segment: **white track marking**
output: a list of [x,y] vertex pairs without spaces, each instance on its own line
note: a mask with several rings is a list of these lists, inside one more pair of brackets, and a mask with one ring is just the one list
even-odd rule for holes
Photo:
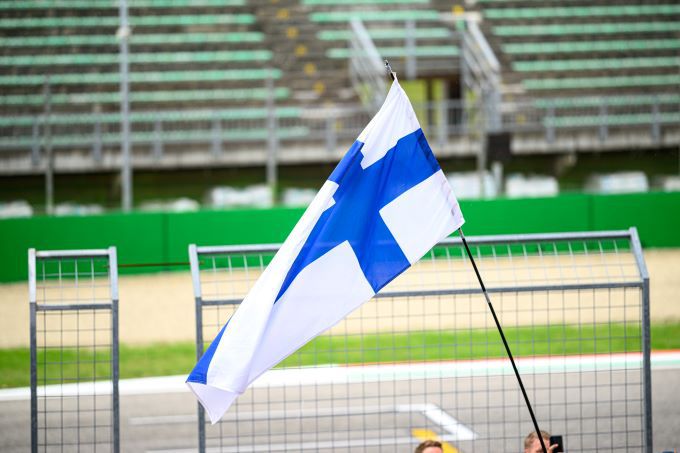
[[[289,369],[274,369],[267,372],[252,384],[253,388],[267,388],[297,386],[338,384],[464,377],[512,375],[513,372],[507,359],[480,360],[394,364],[379,364],[348,366],[325,366]],[[632,369],[642,367],[642,355],[638,353],[553,357],[539,357],[517,358],[516,363],[522,375],[562,372],[584,372]],[[169,376],[120,380],[119,385],[120,396],[133,395],[179,393],[189,393],[185,383],[186,375]],[[85,382],[73,384],[38,386],[38,396],[68,396],[104,395],[111,392],[111,381],[101,381],[94,383]],[[680,369],[680,351],[660,351],[651,353],[651,361],[653,369]],[[18,401],[30,399],[30,387],[0,389],[0,401]]]
[[[440,427],[447,434],[439,436],[440,440],[448,442],[466,440],[472,440],[477,437],[474,432],[462,424],[435,404],[413,404],[411,405],[385,406],[375,406],[363,408],[354,408],[350,407],[326,409],[311,409],[283,411],[242,413],[238,414],[245,419],[250,420],[266,419],[328,416],[361,415],[391,412],[407,413],[416,412],[422,414]],[[318,450],[328,448],[344,448],[374,446],[414,445],[418,442],[412,437],[389,437],[368,439],[319,441],[283,443],[266,445],[267,451],[291,451]],[[207,449],[207,452],[255,452],[262,451],[263,444],[241,445],[219,449]],[[151,422],[148,424],[157,424],[159,418],[163,424],[168,423],[169,417],[139,417],[130,420],[130,424],[135,425],[146,424],[140,422]],[[196,449],[167,449],[165,450],[147,450],[147,453],[195,453]],[[191,422],[196,422],[196,415],[190,415]]]
[[397,409],[400,412],[420,412],[431,421],[437,425],[443,430],[450,433],[449,440],[455,441],[468,440],[474,440],[477,436],[473,431],[461,423],[437,405],[433,404],[425,404],[423,405],[406,405],[398,406]]

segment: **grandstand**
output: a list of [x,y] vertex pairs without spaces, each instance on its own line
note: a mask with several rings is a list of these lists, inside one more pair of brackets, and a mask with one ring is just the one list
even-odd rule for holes
[[[385,74],[378,69],[357,81],[351,65],[380,66],[380,57],[389,58],[413,101],[423,125],[440,156],[474,157],[481,154],[487,133],[507,135],[512,155],[555,154],[609,150],[669,148],[680,144],[680,5],[664,0],[640,3],[626,0],[622,6],[603,1],[470,0],[466,1],[418,0],[129,0],[130,141],[135,169],[158,170],[264,164],[272,151],[283,164],[334,162],[339,158],[376,107],[367,101],[372,84],[385,88]],[[7,0],[0,4],[0,173],[6,175],[41,174],[45,169],[45,148],[54,148],[56,172],[112,172],[120,167],[121,131],[120,11],[116,1]],[[363,35],[350,25],[359,18]],[[357,57],[373,56],[370,65]],[[360,50],[349,43],[359,38]]]
[[[513,112],[519,125],[529,115],[538,116],[542,124],[550,130],[548,142],[559,141],[559,135],[580,136],[583,143],[579,145],[574,139],[564,144],[586,149],[599,149],[599,142],[610,142],[609,148],[644,147],[671,145],[678,142],[678,88],[680,84],[680,42],[678,38],[680,30],[680,5],[666,2],[626,2],[612,6],[609,2],[554,2],[479,0],[477,6],[483,17],[482,27],[501,62],[504,82],[507,89],[505,99],[525,100],[536,112]],[[596,143],[584,139],[584,133],[590,132],[597,137]],[[619,140],[607,140],[618,131]],[[544,150],[549,148],[545,143],[538,146]]]

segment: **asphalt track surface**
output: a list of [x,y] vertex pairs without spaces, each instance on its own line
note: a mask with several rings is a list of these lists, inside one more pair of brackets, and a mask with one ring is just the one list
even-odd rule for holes
[[[389,387],[395,397],[357,402],[350,389],[345,402],[334,393],[333,385],[298,386],[292,389],[294,400],[307,402],[286,406],[285,390],[268,388],[259,392],[237,411],[229,411],[221,424],[207,427],[207,451],[242,452],[255,451],[410,452],[418,442],[418,433],[436,432],[459,452],[521,451],[520,445],[528,421],[513,419],[512,414],[521,410],[517,407],[511,408],[502,425],[489,421],[488,407],[501,407],[504,401],[515,407],[519,392],[506,382],[513,376],[488,378],[481,385],[477,379],[474,390],[481,391],[486,386],[495,390],[492,398],[472,400],[472,395],[460,396],[441,405],[414,403],[410,390],[418,388],[435,395],[454,378],[457,390],[465,386],[465,380],[474,378],[455,377],[446,379],[401,381]],[[137,381],[133,386],[121,381],[121,452],[186,453],[196,451],[197,440],[196,401],[192,395],[178,387],[176,378],[164,380]],[[680,368],[676,365],[653,366],[653,408],[654,452],[661,452],[680,447],[680,395],[678,391]],[[4,390],[0,395],[0,452],[30,452],[30,408],[25,393],[12,397]],[[640,449],[611,448],[612,443],[626,443],[618,433],[615,438],[582,440],[586,451],[635,451]],[[567,429],[581,430],[598,417],[607,419],[607,408],[585,403],[580,416],[581,422]],[[364,396],[385,393],[384,382],[372,383],[358,383],[357,393]],[[56,441],[53,446],[39,451],[78,451],[78,445],[63,445]],[[541,386],[541,375],[525,380],[530,393],[532,385]],[[630,426],[633,444],[639,440],[639,426]],[[104,442],[95,449],[89,446],[79,451],[109,451]],[[564,404],[559,398],[551,397],[550,405],[556,408]],[[106,406],[99,422],[108,423]],[[588,388],[590,378],[586,377],[580,387]],[[85,428],[80,434],[85,441],[89,433]],[[93,403],[81,398],[81,405]],[[390,400],[395,404],[374,404]],[[565,401],[570,402],[572,395],[566,394]],[[54,433],[56,440],[65,434]],[[551,379],[560,378],[552,372]],[[68,424],[69,412],[64,415]],[[331,408],[325,402],[332,401]]]

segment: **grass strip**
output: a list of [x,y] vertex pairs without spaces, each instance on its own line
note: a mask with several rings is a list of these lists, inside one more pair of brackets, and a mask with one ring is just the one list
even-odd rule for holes
[[[506,357],[499,334],[495,329],[461,329],[446,331],[422,331],[398,333],[391,332],[350,335],[323,335],[313,340],[281,363],[278,367],[292,367],[325,364],[377,363],[413,361],[462,360]],[[568,355],[634,352],[641,351],[640,328],[636,323],[611,323],[613,324],[554,326],[509,327],[504,330],[514,356]],[[110,351],[66,348],[51,348],[38,350],[38,385],[110,379]],[[120,375],[122,379],[188,373],[195,364],[195,348],[192,342],[137,346],[120,345]],[[0,388],[30,386],[29,366],[30,353],[28,348],[0,349]],[[651,345],[654,350],[680,349],[680,322],[652,324]]]

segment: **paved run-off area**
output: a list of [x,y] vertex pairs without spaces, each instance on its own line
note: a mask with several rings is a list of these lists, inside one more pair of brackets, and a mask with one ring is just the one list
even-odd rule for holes
[[[319,368],[309,377],[306,370],[277,370],[264,375],[225,416],[220,424],[207,427],[208,446],[227,452],[270,451],[320,451],[411,452],[418,441],[417,431],[436,432],[441,439],[464,452],[519,451],[522,435],[531,428],[511,373],[501,360],[481,361],[471,368],[471,362],[409,365],[408,376],[394,370],[406,365],[337,368],[328,373]],[[638,395],[623,402],[620,395],[612,393],[606,405],[592,386],[604,378],[616,381],[640,357],[633,355],[612,357],[575,357],[566,362],[561,359],[540,359],[540,366],[529,359],[518,362],[543,427],[564,434],[573,451],[639,451],[641,432]],[[196,401],[183,384],[182,375],[121,381],[121,451],[187,453],[196,451],[197,434]],[[680,445],[680,435],[676,428],[680,398],[672,385],[680,378],[680,352],[661,352],[652,356],[653,391],[654,451],[672,450]],[[26,452],[30,450],[28,389],[0,390],[0,452]],[[551,395],[549,406],[535,398],[548,380],[558,379],[562,376],[582,380],[579,396],[559,392]],[[626,422],[609,435],[595,437],[586,435],[595,421],[602,423]],[[64,406],[72,393],[89,394],[88,384],[76,389],[74,385],[53,389],[60,394],[55,403]],[[356,399],[356,392],[365,395],[395,394],[394,404],[371,404],[371,399]],[[474,391],[438,400],[444,387],[461,389],[471,384],[470,379],[475,379]],[[490,405],[516,415],[493,420],[485,411]],[[56,439],[72,439],[75,434],[67,429],[49,434]],[[612,411],[621,412],[620,404],[628,404],[631,418],[614,417]],[[63,422],[73,424],[76,412],[60,412]],[[270,400],[293,395],[287,405],[272,405]],[[427,367],[444,371],[445,377],[428,377]],[[84,429],[79,434],[80,442],[89,442],[88,431]],[[110,415],[105,411],[99,415],[99,423],[106,422]],[[597,375],[585,369],[584,364],[596,365]],[[417,398],[413,397],[413,389],[428,389]],[[80,404],[86,406],[88,397],[81,397]],[[573,373],[574,369],[581,370],[577,378]],[[612,392],[614,388],[603,388],[603,392]],[[575,398],[579,401],[578,409],[574,408]],[[346,391],[346,398],[336,398]],[[84,427],[89,420],[81,420]]]

